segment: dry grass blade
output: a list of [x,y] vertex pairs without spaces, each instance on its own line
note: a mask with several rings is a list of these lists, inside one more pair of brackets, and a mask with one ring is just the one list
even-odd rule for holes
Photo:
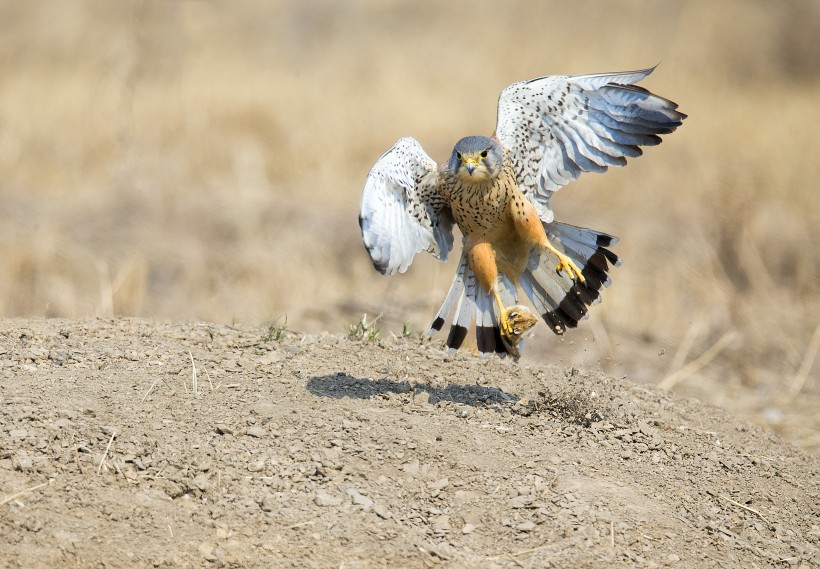
[[100,475],[105,461],[114,439],[116,435],[116,432],[112,432],[111,436],[98,466],[97,474]]
[[141,401],[142,402],[144,402],[148,396],[153,390],[156,385],[158,384],[161,379],[162,378],[157,378],[152,384],[146,392]]
[[4,505],[9,502],[21,496],[50,484],[53,481],[49,480],[49,481],[27,488],[16,493],[8,496],[0,500],[0,506]]
[[692,375],[707,365],[727,347],[736,341],[739,336],[737,332],[731,331],[725,334],[720,338],[705,352],[699,357],[683,367],[668,376],[658,384],[659,388],[667,390],[671,389],[686,378]]
[[765,517],[762,513],[755,509],[744,505],[736,501],[731,499],[726,496],[721,495],[720,497],[730,503],[745,510],[755,514],[768,524],[773,525],[771,521]]
[[198,390],[197,373],[192,353],[189,349],[189,355],[192,367],[192,389],[194,396],[198,395]]
[[317,520],[309,520],[311,521],[307,521],[294,524],[285,527],[284,529],[292,529],[309,525],[311,525],[317,522]]

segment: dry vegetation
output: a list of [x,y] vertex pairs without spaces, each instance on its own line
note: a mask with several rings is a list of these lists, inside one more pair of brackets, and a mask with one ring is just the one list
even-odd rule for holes
[[820,339],[820,147],[814,125],[820,115],[820,65],[816,39],[820,31],[820,5],[813,2],[627,2],[385,3],[364,0],[357,2],[1,2],[0,17],[0,316],[134,315],[263,325],[286,314],[290,329],[343,331],[346,325],[382,313],[382,333],[401,334],[403,321],[423,329],[449,284],[454,267],[419,257],[409,275],[386,279],[373,272],[360,241],[356,219],[361,183],[374,160],[400,136],[412,133],[434,157],[444,158],[457,137],[493,131],[495,98],[508,82],[544,74],[620,70],[662,63],[645,86],[678,102],[690,117],[681,130],[625,169],[580,179],[554,201],[559,219],[608,231],[623,238],[616,251],[626,260],[593,317],[563,342],[541,331],[528,345],[528,358],[596,366],[637,381],[660,382],[769,425],[811,451],[818,452],[818,364],[812,365]]

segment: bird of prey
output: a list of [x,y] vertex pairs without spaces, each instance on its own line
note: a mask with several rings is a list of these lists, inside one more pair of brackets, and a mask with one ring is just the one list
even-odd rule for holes
[[589,307],[599,302],[601,289],[610,284],[609,269],[621,262],[609,248],[617,242],[616,236],[555,221],[550,202],[553,193],[585,172],[603,172],[643,153],[640,147],[660,144],[660,135],[673,132],[687,116],[677,110],[677,104],[635,85],[655,69],[637,71],[573,76],[547,76],[508,85],[499,96],[496,130],[492,136],[468,136],[456,142],[449,160],[438,165],[413,137],[402,138],[375,163],[367,178],[362,194],[359,220],[364,243],[377,271],[387,275],[406,271],[417,252],[424,250],[445,261],[454,244],[453,225],[457,225],[462,235],[463,250],[454,280],[427,333],[434,334],[450,319],[446,348],[453,352],[461,346],[474,320],[476,325],[476,342],[479,353],[520,356],[520,339],[538,320],[527,307],[517,304],[519,286],[554,333],[560,335],[587,316]]

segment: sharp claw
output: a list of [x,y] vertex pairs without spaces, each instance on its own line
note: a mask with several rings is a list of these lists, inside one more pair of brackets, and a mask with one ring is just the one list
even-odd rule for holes
[[571,280],[577,280],[583,284],[586,280],[577,265],[568,257],[559,253],[559,263],[556,268],[559,273],[563,270]]

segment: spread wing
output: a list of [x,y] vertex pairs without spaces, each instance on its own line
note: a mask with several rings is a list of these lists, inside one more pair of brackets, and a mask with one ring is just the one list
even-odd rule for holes
[[658,135],[672,133],[686,116],[676,110],[678,105],[633,85],[652,73],[653,68],[640,71],[576,76],[548,76],[509,85],[500,95],[495,136],[508,152],[514,166],[519,185],[535,206],[543,221],[552,222],[553,216],[549,204],[550,196],[562,186],[578,178],[582,172],[605,172],[609,166],[624,166],[627,158],[642,155],[641,146],[657,145],[662,141]]
[[452,217],[438,188],[438,165],[425,152],[415,139],[407,137],[401,139],[376,162],[369,174],[363,190],[359,219],[364,243],[377,270],[383,274],[392,274],[406,271],[418,251],[425,250],[444,261],[453,244]]

